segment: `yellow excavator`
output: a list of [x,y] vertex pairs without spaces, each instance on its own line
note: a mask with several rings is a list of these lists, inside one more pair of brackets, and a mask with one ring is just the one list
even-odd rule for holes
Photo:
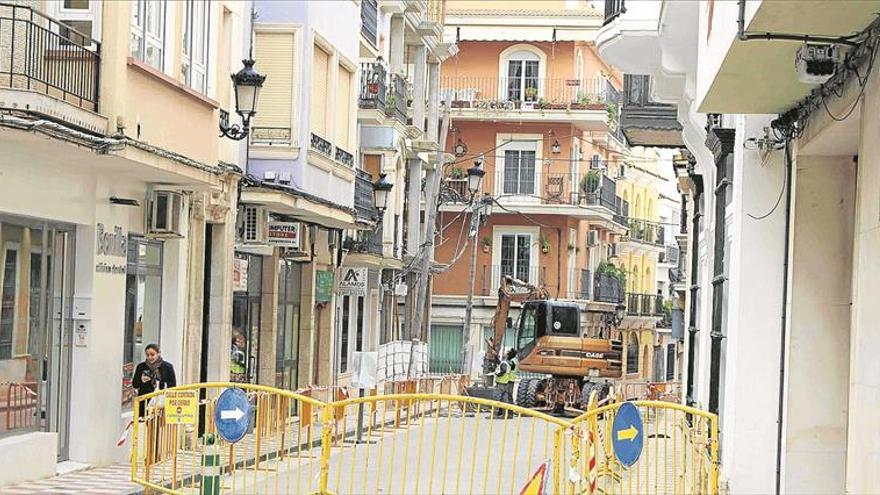
[[520,371],[546,375],[542,378],[521,378],[517,388],[516,403],[522,407],[551,410],[559,415],[568,407],[583,409],[592,390],[596,390],[601,398],[607,395],[611,380],[622,377],[622,342],[618,340],[586,337],[581,329],[580,307],[577,303],[550,299],[546,290],[506,275],[502,279],[498,294],[498,303],[493,322],[494,336],[489,339],[483,365],[484,374],[489,375],[497,368],[505,331],[510,325],[508,316],[512,302],[521,302],[522,307],[516,328],[515,346]]

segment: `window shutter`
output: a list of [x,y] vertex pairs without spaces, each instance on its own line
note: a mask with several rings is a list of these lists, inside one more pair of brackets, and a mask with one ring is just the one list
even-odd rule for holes
[[351,94],[351,87],[352,73],[344,67],[340,65],[338,68],[338,77],[335,104],[336,113],[335,126],[335,141],[338,146],[351,153],[354,152],[349,140],[353,98]]
[[295,38],[293,33],[259,32],[255,36],[255,43],[254,48],[259,71],[267,76],[261,91],[254,125],[256,134],[261,134],[257,128],[268,128],[268,135],[277,136],[286,134],[288,142],[290,140],[293,98]]
[[325,139],[329,139],[327,124],[326,110],[328,105],[327,91],[329,83],[328,79],[329,61],[329,54],[315,44],[313,52],[313,58],[311,84],[310,92],[311,98],[309,105],[310,109],[310,125],[311,131]]

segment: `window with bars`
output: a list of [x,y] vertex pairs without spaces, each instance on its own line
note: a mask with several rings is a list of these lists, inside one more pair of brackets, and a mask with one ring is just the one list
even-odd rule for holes
[[182,51],[181,73],[185,83],[200,92],[207,93],[208,48],[210,27],[210,3],[205,0],[186,0],[184,7],[184,33]]
[[504,157],[504,167],[503,194],[520,195],[535,195],[536,171],[535,163],[536,157],[536,152],[524,150],[506,150]]
[[530,270],[532,238],[531,234],[512,234],[501,236],[501,252],[500,254],[501,276],[511,276],[523,281],[530,282]]
[[164,57],[166,26],[165,18],[166,6],[166,0],[134,0],[131,4],[131,26],[130,49],[131,56],[159,70],[164,70]]

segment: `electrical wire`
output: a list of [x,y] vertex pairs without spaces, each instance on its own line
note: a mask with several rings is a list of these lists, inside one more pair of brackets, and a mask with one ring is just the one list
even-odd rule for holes
[[[754,220],[760,221],[765,219],[772,215],[776,211],[780,204],[784,194],[786,188],[788,177],[788,170],[785,166],[784,171],[783,184],[776,202],[770,211],[762,215],[757,216],[750,213],[747,213],[748,216]],[[785,148],[786,159],[790,160],[790,152],[789,148]]]

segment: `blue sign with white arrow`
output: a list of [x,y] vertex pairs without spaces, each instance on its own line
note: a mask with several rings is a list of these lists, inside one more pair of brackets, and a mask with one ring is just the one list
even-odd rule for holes
[[644,439],[644,428],[642,419],[638,409],[632,402],[624,402],[618,409],[612,424],[612,443],[614,452],[618,460],[625,466],[629,467],[637,462],[643,449]]
[[218,434],[225,440],[230,443],[235,443],[241,440],[249,429],[251,416],[250,411],[250,404],[246,394],[242,389],[234,388],[229,388],[224,390],[215,402],[214,419]]

